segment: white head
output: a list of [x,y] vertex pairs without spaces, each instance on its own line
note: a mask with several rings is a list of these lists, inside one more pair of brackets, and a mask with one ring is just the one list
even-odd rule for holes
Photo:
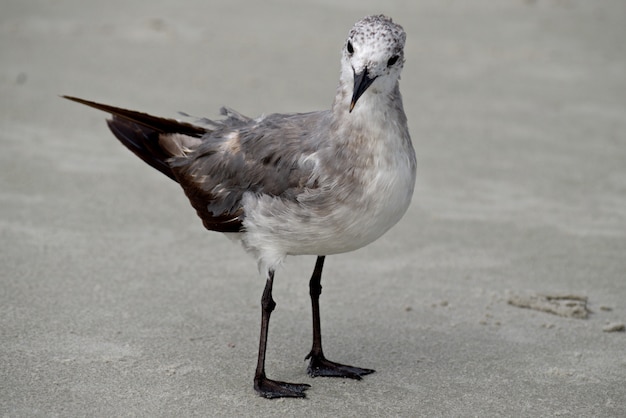
[[366,17],[357,22],[350,31],[342,52],[342,64],[341,81],[344,86],[353,86],[349,111],[351,112],[359,99],[367,90],[369,94],[381,94],[390,93],[396,88],[404,62],[404,48],[406,35],[402,27],[392,22],[391,18],[381,15]]

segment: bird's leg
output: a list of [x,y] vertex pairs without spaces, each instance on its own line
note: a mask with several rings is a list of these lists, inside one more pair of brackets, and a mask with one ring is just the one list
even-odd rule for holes
[[314,270],[309,283],[313,318],[313,340],[312,349],[305,359],[311,359],[307,371],[311,377],[321,376],[350,378],[360,380],[363,376],[374,372],[374,370],[355,367],[341,364],[330,361],[325,358],[322,348],[319,303],[319,297],[322,291],[321,282],[321,277],[325,256],[318,256]]
[[274,309],[276,304],[272,297],[272,290],[274,274],[273,270],[269,271],[265,288],[261,299],[262,313],[261,331],[260,336],[258,359],[254,380],[254,387],[260,396],[268,398],[293,397],[305,397],[304,391],[311,386],[307,384],[295,384],[271,380],[266,377],[265,372],[265,358],[267,345],[268,329],[271,314]]

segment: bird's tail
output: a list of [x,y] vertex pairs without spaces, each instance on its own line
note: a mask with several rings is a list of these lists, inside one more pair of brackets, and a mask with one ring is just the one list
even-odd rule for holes
[[172,119],[157,117],[144,113],[98,103],[70,96],[61,96],[67,99],[98,109],[111,114],[113,118],[106,120],[109,128],[119,141],[142,160],[151,166],[172,179],[178,181],[166,160],[178,154],[176,151],[181,149],[186,145],[182,142],[199,138],[210,131],[205,128]]

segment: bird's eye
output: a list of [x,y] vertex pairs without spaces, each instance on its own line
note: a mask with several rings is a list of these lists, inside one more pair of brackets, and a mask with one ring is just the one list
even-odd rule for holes
[[395,55],[389,59],[387,63],[387,66],[390,67],[392,66],[398,61],[399,57],[398,55]]
[[348,40],[347,46],[348,47],[346,47],[349,54],[353,54],[354,53],[354,49],[352,43],[349,41]]

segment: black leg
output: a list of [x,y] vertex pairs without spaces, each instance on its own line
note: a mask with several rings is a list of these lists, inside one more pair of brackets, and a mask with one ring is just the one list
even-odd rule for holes
[[360,380],[363,376],[374,372],[374,370],[355,367],[329,361],[325,358],[322,348],[320,319],[319,304],[319,297],[322,291],[321,278],[325,256],[318,256],[314,270],[309,283],[313,318],[313,340],[312,349],[305,359],[311,359],[307,371],[311,377],[321,376],[330,377],[339,377],[350,378]]
[[270,270],[261,301],[262,309],[262,317],[258,359],[254,380],[254,387],[260,396],[268,398],[293,397],[305,397],[304,391],[311,386],[307,384],[295,384],[271,380],[266,377],[265,372],[265,359],[267,344],[268,331],[270,316],[276,305],[272,297],[272,291],[274,272]]

